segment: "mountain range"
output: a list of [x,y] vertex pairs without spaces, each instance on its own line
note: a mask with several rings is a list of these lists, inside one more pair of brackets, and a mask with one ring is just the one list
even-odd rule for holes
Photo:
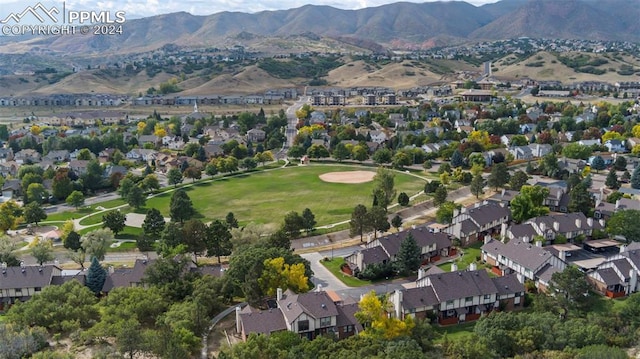
[[343,10],[327,6],[307,5],[289,10],[265,11],[256,13],[222,12],[206,16],[196,16],[185,12],[173,13],[126,21],[123,25],[123,34],[118,36],[51,36],[38,39],[0,37],[0,50],[27,51],[35,47],[77,55],[104,54],[105,50],[114,54],[137,53],[157,49],[169,43],[189,47],[213,46],[218,47],[242,43],[242,38],[286,37],[303,34],[313,34],[326,38],[341,39],[349,43],[377,44],[385,48],[424,48],[484,40],[495,40],[522,37],[600,40],[613,40],[640,41],[640,8],[638,0],[504,0],[478,7],[462,1],[412,3],[402,2],[356,10]]

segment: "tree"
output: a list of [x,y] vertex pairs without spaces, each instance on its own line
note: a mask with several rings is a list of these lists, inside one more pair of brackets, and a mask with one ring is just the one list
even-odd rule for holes
[[184,189],[177,189],[173,194],[171,198],[170,205],[170,217],[172,221],[182,223],[186,220],[190,219],[195,213],[192,202],[188,195]]
[[53,253],[53,245],[51,241],[42,239],[42,238],[37,237],[34,239],[35,243],[32,243],[31,254],[36,260],[41,267],[43,263],[53,260],[55,257]]
[[273,297],[276,293],[278,288],[287,288],[297,293],[301,292],[305,292],[309,289],[308,278],[305,274],[305,266],[301,263],[290,265],[286,263],[284,257],[278,257],[264,260],[264,268],[258,281],[263,292],[267,295]]
[[421,248],[417,245],[413,236],[410,232],[401,243],[393,265],[394,269],[401,275],[404,276],[409,275],[417,271],[421,264]]
[[612,189],[616,189],[620,188],[617,176],[615,167],[612,167],[609,171],[605,181],[605,185],[609,188]]
[[376,198],[379,206],[383,208],[386,212],[389,204],[391,204],[396,196],[396,191],[394,188],[394,182],[395,174],[391,171],[382,167],[379,167],[374,178],[374,195]]
[[151,191],[156,190],[160,188],[160,184],[158,178],[155,174],[147,174],[141,183],[141,187],[146,191]]
[[411,316],[407,316],[404,321],[387,314],[393,309],[386,296],[381,300],[373,290],[363,296],[358,305],[360,310],[354,315],[359,322],[364,324],[366,328],[362,335],[366,337],[383,338],[388,340],[396,338],[410,335],[412,329],[415,325]]
[[152,208],[148,210],[142,225],[144,235],[155,240],[160,239],[161,235],[165,228],[165,222],[164,218],[159,210],[155,208]]
[[233,212],[230,212],[226,215],[225,220],[225,221],[229,227],[230,228],[239,228],[239,225],[237,220],[235,217]]
[[543,157],[541,164],[541,169],[544,175],[551,177],[556,177],[559,172],[559,167],[557,158],[555,153],[551,152]]
[[194,180],[201,179],[202,175],[202,171],[200,168],[193,166],[188,166],[183,173],[183,177],[192,179],[192,183],[196,181]]
[[76,210],[80,207],[84,205],[85,198],[82,192],[75,190],[66,198],[66,203],[76,208]]
[[73,190],[73,184],[68,176],[69,170],[68,168],[59,168],[56,172],[53,178],[52,185],[52,192],[53,196],[60,200],[66,199]]
[[17,247],[10,237],[6,236],[0,236],[0,262],[6,263],[8,267],[9,266],[16,266],[20,264],[20,260],[18,258],[16,254]]
[[113,232],[115,236],[125,228],[126,215],[118,210],[112,210],[114,211],[107,212],[102,218],[103,223],[101,228],[109,228]]
[[382,148],[380,149],[379,149],[373,153],[372,160],[378,165],[389,163],[392,161],[392,151],[386,148]]
[[130,190],[127,196],[127,202],[130,206],[136,208],[134,209],[138,209],[146,204],[146,197],[143,191],[140,186],[133,186]]
[[627,161],[625,157],[621,155],[618,155],[615,160],[613,166],[616,170],[621,171],[625,171],[627,166]]
[[398,196],[398,203],[402,206],[408,206],[410,199],[408,195],[404,192],[401,192]]
[[374,231],[374,239],[377,239],[377,231],[384,232],[390,229],[390,226],[385,209],[379,206],[373,206],[367,214],[369,218],[367,223],[370,223],[371,227]]
[[526,184],[528,179],[528,175],[524,172],[520,170],[517,170],[511,177],[509,181],[509,185],[511,190],[518,191],[520,191],[521,187]]
[[284,222],[282,228],[290,237],[294,237],[298,235],[303,228],[304,220],[296,211],[291,211],[286,214],[284,218]]
[[205,243],[206,250],[209,257],[216,256],[218,260],[218,263],[221,263],[221,256],[229,256],[232,252],[232,245],[231,240],[232,236],[227,223],[216,219],[209,224],[207,228],[207,233]]
[[48,196],[48,193],[45,188],[41,183],[31,183],[27,188],[27,202],[34,202],[41,205]]
[[369,158],[368,149],[366,146],[359,144],[355,146],[354,146],[352,150],[352,154],[351,155],[353,159],[357,161],[362,162],[368,159]]
[[85,253],[91,257],[95,257],[99,260],[103,260],[107,250],[108,245],[114,239],[113,232],[109,229],[99,229],[94,231],[93,231],[86,234],[81,237],[81,246]]
[[63,240],[63,245],[64,247],[73,251],[78,251],[81,247],[81,237],[77,232],[73,231],[71,231],[66,237],[64,241]]
[[308,232],[310,232],[314,230],[315,226],[317,223],[315,219],[315,216],[309,208],[305,208],[302,213],[302,228]]
[[22,209],[17,205],[15,201],[11,200],[0,204],[0,232],[4,233],[8,230],[16,228],[20,221],[20,217],[24,214],[23,213]]
[[591,287],[587,281],[585,274],[577,267],[572,265],[566,267],[563,271],[559,272],[553,273],[549,287],[549,292],[561,310],[561,317],[565,320],[570,310],[586,311],[591,300],[591,295],[590,293]]
[[359,203],[354,209],[351,215],[350,226],[350,236],[359,235],[361,243],[363,240],[363,234],[370,229],[371,225],[369,221],[369,217],[365,206]]
[[631,186],[632,188],[636,189],[640,189],[640,166],[637,166],[634,170],[630,180]]
[[248,157],[246,158],[244,158],[241,163],[241,167],[242,167],[249,171],[255,169],[257,166],[257,162],[254,158]]
[[314,158],[316,159],[329,157],[329,152],[325,146],[318,144],[313,144],[308,148],[306,153],[310,158]]
[[498,187],[503,187],[509,180],[510,175],[509,175],[507,167],[505,163],[499,163],[494,165],[488,179],[488,187],[494,187],[497,192]]
[[31,202],[24,207],[24,219],[26,223],[35,223],[36,227],[38,226],[38,222],[45,220],[48,217],[44,210],[39,204],[35,202]]
[[591,166],[590,167],[595,170],[596,170],[596,173],[599,173],[599,171],[605,169],[606,167],[604,160],[600,155],[596,155],[591,162]]
[[136,185],[133,180],[129,177],[125,177],[120,181],[118,189],[118,193],[119,193],[122,199],[127,200],[129,194],[132,188],[136,186]]
[[185,245],[188,252],[192,253],[197,262],[197,256],[203,253],[206,249],[206,243],[208,235],[209,235],[207,226],[201,220],[195,219],[185,221],[182,230],[182,239],[181,243]]
[[433,197],[433,205],[435,206],[439,206],[446,201],[446,200],[448,193],[446,187],[442,185],[440,185],[435,191]]
[[301,146],[295,145],[291,147],[290,147],[287,153],[287,156],[296,159],[298,159],[304,156],[305,155],[305,151],[303,147]]
[[350,154],[350,152],[345,145],[346,144],[339,142],[333,150],[332,157],[339,162],[342,162],[343,160],[348,158]]
[[451,166],[453,168],[455,168],[462,167],[464,163],[464,159],[461,153],[456,149],[453,153],[450,160]]
[[436,212],[436,218],[437,222],[443,224],[447,224],[451,223],[453,216],[453,212],[458,206],[454,202],[448,201],[441,204]]
[[471,193],[475,195],[477,199],[479,196],[485,192],[483,191],[484,185],[484,181],[481,175],[479,174],[478,174],[474,176],[470,185],[470,189]]
[[524,185],[521,189],[520,193],[511,200],[510,205],[513,220],[520,223],[530,218],[540,216],[548,213],[548,208],[542,204],[544,200],[548,195],[549,189],[539,186],[530,186]]
[[87,163],[86,172],[82,176],[83,183],[85,187],[85,189],[93,191],[103,187],[103,175],[104,171],[97,159],[92,159]]
[[402,217],[401,217],[397,214],[392,218],[391,223],[391,224],[398,232],[401,227],[403,222]]
[[615,212],[607,221],[606,228],[608,233],[613,236],[623,236],[628,241],[640,241],[640,211],[638,210],[629,209]]
[[107,272],[100,264],[97,258],[93,257],[91,261],[91,264],[87,272],[86,277],[85,283],[86,287],[90,289],[94,294],[98,295],[101,291],[107,276]]
[[433,181],[430,181],[425,184],[424,193],[426,194],[430,193],[434,193],[441,185],[441,183],[440,182],[436,180],[431,180]]
[[583,212],[587,217],[593,208],[593,199],[586,186],[584,183],[579,183],[578,185],[574,186],[571,190],[569,194],[569,201],[568,208],[570,212]]
[[167,176],[168,182],[170,185],[174,185],[174,187],[177,187],[177,184],[181,183],[183,179],[183,176],[181,171],[177,168],[172,168],[167,172]]

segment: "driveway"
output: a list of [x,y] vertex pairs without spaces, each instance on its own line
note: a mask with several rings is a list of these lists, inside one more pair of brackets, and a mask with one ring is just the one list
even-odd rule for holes
[[322,289],[335,291],[344,290],[349,288],[337,278],[327,269],[319,262],[325,257],[319,253],[315,252],[313,253],[302,254],[301,256],[309,261],[314,274],[311,280],[316,286],[321,285]]

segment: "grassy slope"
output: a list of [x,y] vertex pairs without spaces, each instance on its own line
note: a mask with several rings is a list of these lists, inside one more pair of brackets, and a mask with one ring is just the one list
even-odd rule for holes
[[[277,226],[288,211],[296,211],[300,214],[307,207],[311,209],[319,226],[348,220],[354,206],[361,203],[370,206],[373,182],[362,184],[339,184],[323,182],[317,177],[321,174],[335,171],[362,170],[362,168],[335,165],[337,166],[315,166],[281,169],[270,172],[232,178],[187,188],[187,192],[201,216],[208,220],[224,217],[230,210],[242,223],[253,222]],[[412,195],[423,189],[424,181],[405,174],[396,174],[396,188],[398,193],[403,192]],[[171,192],[146,201],[146,208],[157,208],[168,217]]]

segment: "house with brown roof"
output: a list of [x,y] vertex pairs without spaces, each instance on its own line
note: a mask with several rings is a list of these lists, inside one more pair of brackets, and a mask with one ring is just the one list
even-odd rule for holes
[[458,270],[454,264],[451,272],[434,273],[417,279],[415,288],[404,290],[398,290],[391,294],[390,298],[396,317],[404,318],[408,315],[424,319],[430,311],[436,318],[439,324],[444,325],[454,324],[476,320],[485,314],[495,310],[516,310],[522,308],[524,303],[524,285],[518,281],[515,275],[491,278],[485,270],[477,270],[473,263],[468,270]]
[[388,235],[374,240],[367,243],[365,249],[354,252],[352,255],[345,257],[345,261],[354,269],[362,271],[370,264],[382,264],[394,261],[397,254],[403,241],[404,241],[410,233],[421,250],[421,257],[424,264],[440,260],[443,257],[447,257],[455,255],[456,251],[452,244],[450,237],[444,232],[433,233],[427,228],[422,226],[404,231]]
[[490,237],[499,234],[502,223],[508,223],[511,217],[510,209],[503,203],[499,203],[488,201],[476,204],[470,207],[464,207],[460,210],[454,210],[454,212],[451,224],[443,230],[447,234],[460,239],[462,245],[466,246],[481,240],[488,236]]
[[296,294],[289,290],[284,292],[278,287],[276,301],[276,308],[261,310],[248,306],[241,310],[236,310],[236,329],[245,341],[250,333],[269,335],[274,332],[286,330],[296,333],[311,340],[319,335],[334,333],[338,339],[342,339],[362,331],[362,327],[355,318],[355,313],[359,310],[356,303],[343,303],[341,299],[332,297],[328,292],[320,290],[312,292]]
[[31,298],[34,294],[38,293],[51,284],[53,277],[61,275],[61,270],[56,266],[51,265],[39,266],[26,266],[26,265],[7,267],[6,263],[2,263],[0,275],[0,306],[9,305],[19,301],[25,301]]

